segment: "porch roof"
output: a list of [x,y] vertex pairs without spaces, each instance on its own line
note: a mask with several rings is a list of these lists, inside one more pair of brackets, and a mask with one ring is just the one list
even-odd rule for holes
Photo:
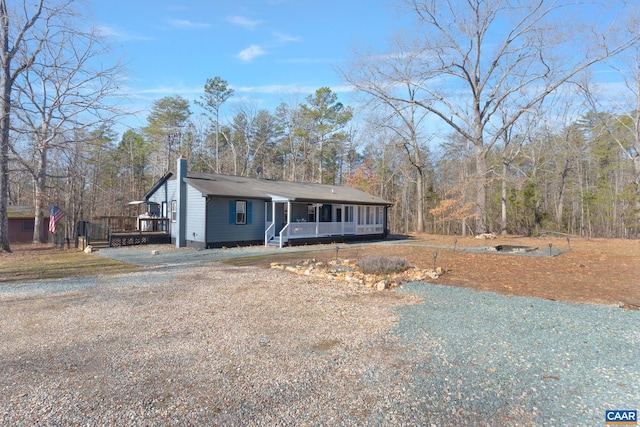
[[268,200],[304,202],[317,202],[351,204],[389,205],[393,203],[381,198],[356,189],[342,186],[272,180],[215,174],[192,172],[188,172],[185,182],[201,192],[203,196],[239,197]]

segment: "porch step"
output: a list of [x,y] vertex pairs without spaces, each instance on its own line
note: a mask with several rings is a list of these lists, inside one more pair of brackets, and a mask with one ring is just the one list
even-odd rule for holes
[[94,249],[107,248],[109,247],[109,241],[107,240],[92,240],[91,239],[90,244]]
[[[271,238],[267,243],[268,246],[271,247],[279,247],[279,238],[277,237],[273,237],[275,238]],[[287,244],[287,239],[283,239],[283,246],[286,246]]]

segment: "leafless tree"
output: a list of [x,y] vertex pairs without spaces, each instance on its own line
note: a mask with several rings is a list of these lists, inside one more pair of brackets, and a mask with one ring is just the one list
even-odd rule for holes
[[14,83],[14,109],[11,127],[18,143],[9,146],[21,165],[29,172],[34,182],[35,227],[33,241],[39,242],[44,207],[47,201],[48,156],[52,150],[65,150],[80,130],[103,125],[115,115],[117,109],[110,103],[117,92],[117,80],[123,70],[119,64],[105,66],[104,55],[108,52],[108,47],[98,32],[92,28],[85,29],[80,15],[67,2],[46,29],[46,37],[40,42],[38,56]]
[[[15,82],[25,70],[33,64],[38,56],[47,34],[47,23],[53,14],[48,10],[44,10],[44,0],[37,1],[33,4],[25,0],[22,8],[16,7],[9,10],[6,0],[0,0],[0,45],[2,50],[0,56],[0,101],[1,105],[0,130],[0,251],[10,252],[8,233],[7,203],[8,199],[8,169],[12,97]],[[35,25],[42,21],[46,25]]]
[[415,232],[424,232],[424,194],[427,159],[426,160],[425,142],[432,137],[425,135],[423,128],[426,120],[427,111],[414,102],[423,96],[422,85],[426,82],[421,80],[419,68],[423,65],[419,54],[411,47],[407,47],[401,39],[396,39],[396,52],[378,60],[356,62],[350,71],[343,73],[343,78],[370,97],[369,107],[376,112],[375,126],[389,128],[395,135],[394,141],[398,141],[413,168],[416,173],[416,184],[418,202],[415,206],[416,226]]
[[[572,78],[598,62],[616,55],[637,43],[640,34],[623,34],[618,31],[617,20],[627,9],[625,2],[616,3],[617,10],[612,10],[609,4],[592,4],[587,7],[569,0],[469,0],[462,2],[454,0],[405,0],[412,14],[418,19],[417,38],[414,43],[405,42],[406,50],[393,54],[394,61],[388,61],[389,56],[361,55],[359,62],[367,64],[374,62],[385,72],[364,76],[369,79],[358,87],[369,85],[380,88],[390,100],[418,105],[438,117],[449,127],[473,144],[475,151],[476,179],[476,233],[489,232],[487,220],[487,157],[492,148],[507,130],[532,108]],[[410,81],[420,90],[421,98],[405,97],[396,88]],[[420,62],[419,66],[403,68],[397,65],[397,58]],[[499,118],[499,111],[511,111],[507,117]],[[587,13],[592,19],[579,19]]]
[[[624,86],[623,91],[609,91],[606,97],[596,95],[597,90],[586,82],[580,85],[593,110],[608,110],[607,104],[619,112],[615,125],[624,128],[631,136],[630,147],[626,146],[625,142],[615,137],[616,132],[611,132],[612,136],[624,155],[633,165],[633,183],[635,190],[635,196],[636,224],[634,224],[634,237],[640,236],[640,43],[636,43],[633,47],[625,52],[620,62],[612,66],[622,79]],[[638,32],[638,26],[640,22],[640,16],[631,16],[629,20],[628,28],[631,33]],[[605,127],[610,128],[612,123],[602,123]]]

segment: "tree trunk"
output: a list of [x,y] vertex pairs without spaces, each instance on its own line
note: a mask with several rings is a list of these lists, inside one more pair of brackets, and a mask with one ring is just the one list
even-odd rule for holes
[[219,116],[218,109],[216,109],[216,113],[215,134],[215,171],[218,175],[220,173],[220,169],[219,164],[220,164],[219,157]]
[[35,175],[34,198],[35,213],[34,218],[34,229],[32,243],[36,244],[40,243],[44,243],[41,234],[43,219],[43,213],[44,201],[46,186],[46,179],[47,155],[46,150],[40,150],[40,155]]
[[425,229],[424,222],[424,174],[422,168],[417,168],[417,203],[416,205],[417,211],[416,232],[420,233],[424,233]]
[[[417,200],[416,207],[417,211],[416,226],[416,232],[423,233],[425,229],[424,222],[424,191],[425,183],[424,172],[421,148],[419,144],[415,129],[411,129],[411,143],[413,147],[414,157],[412,162],[417,172]],[[406,146],[407,153],[411,158],[410,151]]]
[[480,234],[488,232],[487,220],[486,199],[487,166],[486,162],[487,152],[483,147],[481,143],[475,143],[476,163],[476,228],[475,233]]
[[8,170],[10,118],[11,106],[11,86],[9,46],[9,20],[4,0],[1,5],[2,16],[0,16],[2,27],[0,31],[2,31],[2,57],[1,84],[0,88],[2,92],[0,95],[1,108],[0,127],[0,252],[11,252],[8,236]]
[[[10,115],[10,96],[11,92],[9,72],[8,66],[2,70],[2,91],[0,103],[2,101],[0,124],[0,136],[1,140],[0,145],[0,252],[11,252],[8,236],[8,166]],[[5,43],[4,50],[6,53],[8,40],[5,37]]]
[[323,174],[324,174],[323,165],[324,155],[323,157],[324,151],[324,141],[322,137],[320,138],[319,147],[319,183],[322,184],[324,183]]
[[565,165],[561,174],[561,182],[558,197],[556,211],[556,222],[559,227],[562,223],[562,220],[564,208],[564,195],[566,187],[566,179],[568,175],[569,171],[569,159],[565,159]]
[[505,158],[503,161],[502,181],[501,186],[501,228],[500,232],[503,236],[507,234],[507,181],[508,167],[508,163]]
[[[637,145],[635,158],[633,158],[634,172],[634,181],[636,201],[635,205],[636,209],[636,223],[634,227],[635,237],[640,237],[640,150],[640,142]],[[640,138],[640,134],[638,137]]]
[[634,226],[635,237],[640,237],[640,75],[637,75],[636,88],[637,100],[635,115],[635,133],[634,135],[635,139],[634,143],[635,155],[633,158],[633,174],[634,172],[633,180],[635,187],[635,192],[636,200],[635,204],[636,212],[636,222]]

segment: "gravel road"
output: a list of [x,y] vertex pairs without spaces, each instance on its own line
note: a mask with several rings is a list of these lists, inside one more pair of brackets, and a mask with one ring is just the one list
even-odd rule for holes
[[466,289],[415,282],[393,291],[378,291],[270,270],[229,266],[216,262],[224,257],[253,255],[264,248],[195,251],[189,250],[163,250],[153,256],[148,247],[101,250],[98,254],[148,266],[145,272],[74,280],[9,284],[0,286],[0,424],[9,426],[38,425],[123,425],[144,426],[169,425],[274,426],[280,425],[525,426],[603,426],[605,409],[640,409],[640,312],[605,306],[568,304],[533,298],[508,297]]

